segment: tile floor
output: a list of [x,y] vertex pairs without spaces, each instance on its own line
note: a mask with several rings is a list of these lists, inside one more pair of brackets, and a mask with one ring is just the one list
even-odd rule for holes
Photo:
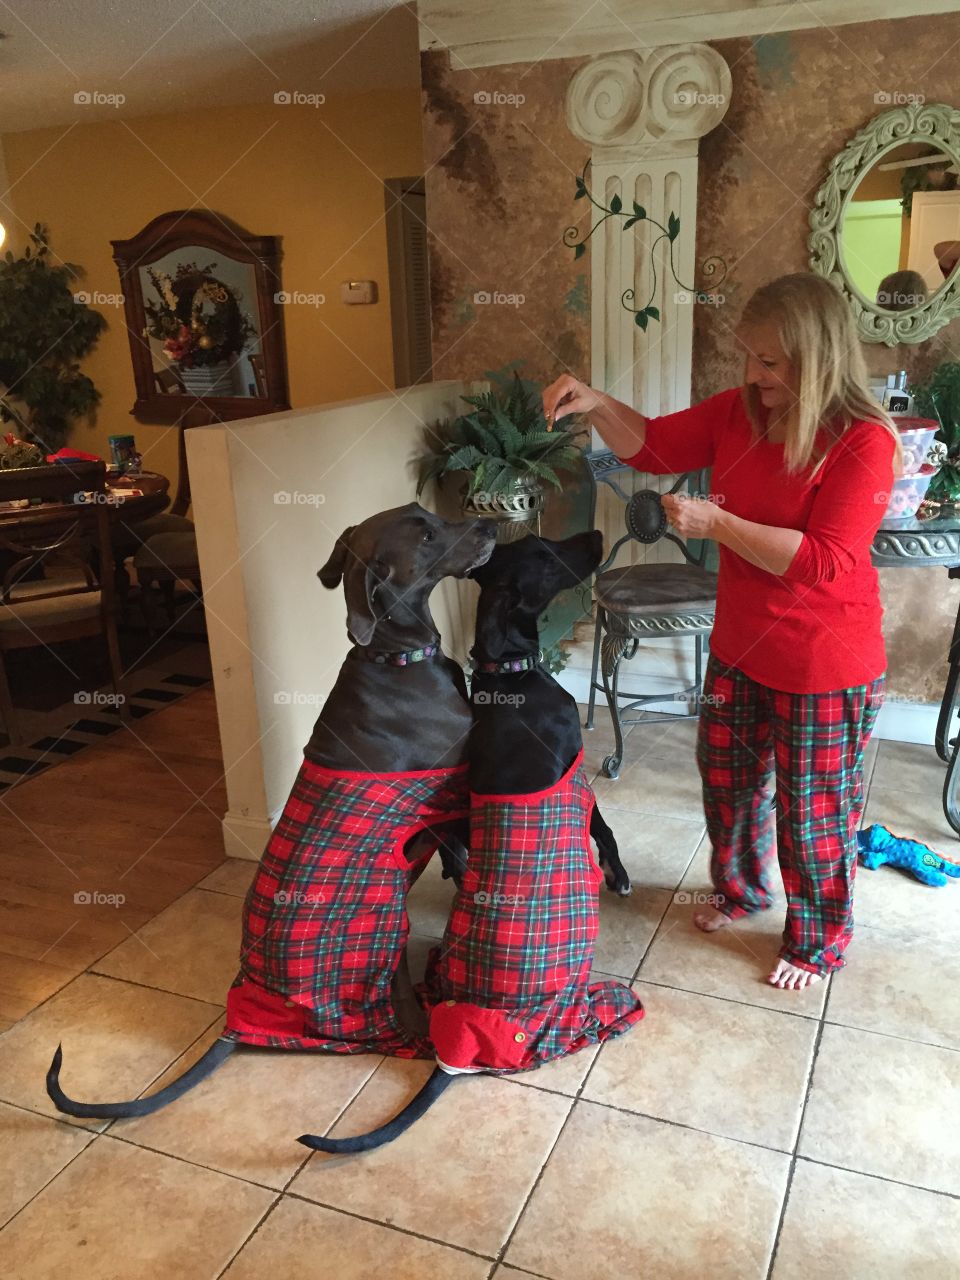
[[[132,1096],[180,1072],[216,1036],[234,967],[241,902],[253,865],[228,861],[18,1023],[0,1041],[0,1254],[3,1276],[189,1280],[330,1277],[340,1280],[503,1280],[532,1275],[557,1280],[611,1280],[622,1277],[829,1280],[955,1280],[960,1271],[960,885],[928,890],[895,871],[859,872],[857,936],[846,972],[804,994],[779,992],[762,983],[779,934],[776,914],[708,939],[689,920],[696,895],[708,891],[707,856],[689,723],[633,730],[620,782],[597,781],[597,793],[636,884],[631,899],[603,896],[596,969],[635,983],[649,1014],[626,1038],[516,1080],[483,1077],[460,1082],[403,1140],[369,1156],[336,1159],[306,1153],[293,1139],[305,1130],[351,1133],[379,1123],[405,1102],[431,1069],[429,1063],[275,1054],[240,1057],[175,1105],[153,1117],[115,1123],[55,1119],[41,1083],[55,1043],[64,1042],[64,1086],[78,1097]],[[939,806],[942,767],[928,748],[883,742],[870,748],[867,821],[882,820],[957,855]],[[415,888],[411,904],[414,969],[443,928],[451,888],[430,870]],[[586,739],[594,770],[609,746],[605,729]]]

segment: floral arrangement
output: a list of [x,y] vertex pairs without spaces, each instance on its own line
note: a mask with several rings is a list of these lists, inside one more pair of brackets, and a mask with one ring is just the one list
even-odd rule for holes
[[17,438],[11,431],[0,437],[0,469],[9,469],[41,465],[44,461],[42,452],[36,444]]
[[239,292],[217,279],[213,274],[217,264],[212,262],[200,269],[195,262],[178,264],[174,277],[148,267],[148,274],[160,300],[145,300],[144,309],[147,318],[146,335],[162,341],[164,354],[182,368],[209,367],[238,356],[257,333],[252,321],[241,309]]

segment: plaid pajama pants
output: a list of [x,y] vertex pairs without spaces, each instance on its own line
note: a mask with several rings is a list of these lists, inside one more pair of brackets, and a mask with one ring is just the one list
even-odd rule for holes
[[279,1048],[324,1050],[348,1054],[374,1052],[409,1058],[435,1056],[430,1042],[405,1030],[392,1003],[392,982],[404,952],[409,929],[405,896],[434,848],[410,864],[403,848],[410,837],[437,823],[466,816],[469,807],[467,768],[388,774],[333,771],[305,760],[245,901],[240,972],[228,994],[225,1038],[248,1044]]
[[[853,889],[858,854],[856,832],[863,806],[863,753],[883,701],[884,676],[865,685],[823,693],[800,694],[770,689],[711,656],[706,668],[697,747],[708,833],[712,844],[711,877],[719,898],[718,909],[732,919],[771,907],[771,851],[774,836],[788,907],[780,957],[794,965],[822,975],[845,965],[844,952],[853,933]],[[774,803],[771,807],[770,782],[775,773]]]
[[623,1032],[644,1016],[643,1006],[629,987],[614,981],[589,982],[598,925],[598,892],[604,878],[590,850],[589,827],[594,797],[581,768],[582,752],[556,786],[537,794],[497,796],[471,795],[470,853],[462,887],[457,893],[442,944],[430,957],[424,995],[431,1010],[430,1033],[439,1061],[449,1067],[505,1073],[532,1068]]

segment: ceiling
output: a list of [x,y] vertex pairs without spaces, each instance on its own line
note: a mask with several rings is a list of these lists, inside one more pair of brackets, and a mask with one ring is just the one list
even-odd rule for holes
[[[0,133],[108,118],[119,110],[127,115],[198,109],[220,104],[272,102],[275,92],[338,93],[419,86],[417,22],[414,7],[385,0],[56,0],[13,0],[0,8],[0,126]],[[75,102],[76,93],[107,95],[107,101]]]

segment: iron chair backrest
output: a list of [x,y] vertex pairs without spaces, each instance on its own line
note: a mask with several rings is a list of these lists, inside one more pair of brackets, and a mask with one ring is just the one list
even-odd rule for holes
[[[637,541],[646,545],[651,545],[663,538],[677,546],[688,563],[704,568],[708,548],[706,540],[699,540],[699,549],[694,553],[683,539],[669,531],[660,493],[652,489],[641,490],[630,496],[611,478],[604,477],[604,481],[626,501],[625,516],[626,531],[614,544],[607,558],[597,569],[597,574],[604,573],[612,566],[621,547],[629,541]],[[668,492],[673,495],[692,480],[692,492],[697,495],[704,493],[706,471],[692,471],[678,475]]]
[[[0,502],[36,499],[56,505],[28,507],[17,513],[14,523],[0,525],[0,548],[16,557],[6,565],[0,580],[0,606],[11,603],[11,591],[39,564],[54,553],[72,555],[83,578],[83,585],[62,586],[43,593],[29,592],[33,601],[101,589],[104,609],[109,608],[112,599],[113,567],[106,486],[106,465],[101,461],[75,461],[67,463],[0,470]],[[95,580],[87,554],[91,525],[98,551],[99,583]],[[78,500],[81,494],[92,494],[92,500]]]

